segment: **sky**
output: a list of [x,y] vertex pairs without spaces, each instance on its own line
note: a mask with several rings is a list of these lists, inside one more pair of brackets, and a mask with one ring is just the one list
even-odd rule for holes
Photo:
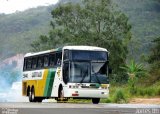
[[17,11],[23,11],[30,8],[36,8],[38,6],[46,6],[50,5],[55,4],[59,1],[57,0],[0,0],[0,13],[11,14],[11,13],[15,13]]

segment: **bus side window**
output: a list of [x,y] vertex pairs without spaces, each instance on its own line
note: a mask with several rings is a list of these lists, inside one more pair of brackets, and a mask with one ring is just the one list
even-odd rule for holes
[[48,55],[45,55],[44,58],[44,67],[48,67],[49,61]]
[[27,60],[27,70],[31,69],[31,65],[32,61],[29,57]]
[[56,52],[56,57],[55,64],[57,65],[61,65],[62,56],[62,52],[58,52],[57,54]]
[[43,63],[43,57],[38,57],[38,68],[43,68],[44,64]]
[[26,59],[24,59],[23,70],[24,71],[25,71],[27,66],[26,65]]
[[37,58],[35,57],[36,58],[32,58],[32,69],[36,69],[37,67]]
[[49,66],[54,66],[55,54],[50,54],[49,57]]

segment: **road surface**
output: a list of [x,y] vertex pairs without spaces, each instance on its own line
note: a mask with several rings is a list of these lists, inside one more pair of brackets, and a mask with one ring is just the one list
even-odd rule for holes
[[27,102],[17,103],[12,102],[12,103],[3,102],[1,103],[0,104],[0,114],[160,114],[160,105],[155,105],[137,104],[95,104],[87,104],[83,103],[79,104],[69,103],[52,103],[54,102],[48,103],[43,103],[45,102],[39,103],[31,103]]

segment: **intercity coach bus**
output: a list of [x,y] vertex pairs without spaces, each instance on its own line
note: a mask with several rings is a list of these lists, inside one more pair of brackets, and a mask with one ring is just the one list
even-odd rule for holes
[[64,46],[63,48],[59,48],[51,50],[34,53],[27,53],[24,57],[23,73],[22,86],[22,96],[28,96],[30,102],[42,102],[43,99],[54,98],[58,101],[62,101],[67,100],[70,98],[74,98],[91,99],[94,104],[98,104],[101,98],[107,98],[109,94],[109,79],[108,75],[109,73],[108,62],[109,64],[108,57],[108,51],[104,48],[89,46]]

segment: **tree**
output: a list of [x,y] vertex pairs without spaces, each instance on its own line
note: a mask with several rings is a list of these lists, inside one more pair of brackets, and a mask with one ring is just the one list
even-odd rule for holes
[[154,83],[158,80],[160,80],[160,37],[159,37],[157,38],[156,38],[152,41],[153,45],[153,47],[151,49],[151,53],[148,59],[148,61],[151,67],[150,72],[151,77],[150,75],[150,80],[153,84]]
[[121,67],[121,69],[122,69],[127,73],[129,77],[128,82],[130,93],[134,94],[136,91],[136,85],[135,85],[139,77],[144,76],[146,72],[142,64],[138,64],[133,60],[131,60],[130,63],[125,65],[126,66]]
[[116,74],[121,74],[121,71],[119,67],[123,65],[125,62],[128,51],[127,49],[128,43],[131,38],[131,31],[130,33],[131,26],[128,22],[128,19],[122,12],[115,10],[115,5],[110,1],[112,0],[85,0],[80,4],[73,4],[71,3],[61,4],[51,12],[53,19],[51,23],[52,29],[49,34],[48,36],[45,36],[47,41],[43,43],[43,39],[40,38],[32,44],[33,49],[37,51],[41,50],[45,50],[47,45],[47,48],[54,48],[58,46],[69,45],[87,45],[98,46],[103,47],[109,50],[110,54],[110,63],[113,69],[113,73],[114,79],[116,79],[116,81],[121,81],[116,78],[117,77],[121,77],[120,76]]
[[125,71],[129,76],[129,78],[133,79],[133,78],[142,76],[146,73],[145,72],[144,68],[142,64],[138,64],[133,60],[132,59],[128,65],[127,63],[124,67],[120,67],[124,70],[125,70]]
[[154,44],[151,50],[151,54],[150,54],[148,62],[151,64],[155,64],[156,66],[154,67],[160,68],[160,37],[157,38],[152,41]]

